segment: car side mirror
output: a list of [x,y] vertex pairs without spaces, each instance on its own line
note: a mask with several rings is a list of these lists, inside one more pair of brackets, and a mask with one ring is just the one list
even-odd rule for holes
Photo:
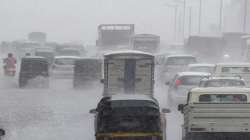
[[183,104],[179,104],[178,107],[178,112],[179,110],[182,114],[184,110],[184,105]]
[[171,110],[167,108],[163,108],[161,111],[163,112],[161,113],[170,113],[171,111]]
[[6,133],[4,129],[0,129],[0,136],[4,136],[5,134]]
[[96,109],[92,109],[88,112],[91,114],[96,114],[97,113]]
[[170,85],[170,82],[165,82],[165,85]]
[[104,79],[102,79],[101,78],[100,83],[104,84]]

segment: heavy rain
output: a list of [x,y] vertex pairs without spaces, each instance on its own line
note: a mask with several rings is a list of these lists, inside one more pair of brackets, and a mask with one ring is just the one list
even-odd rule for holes
[[0,127],[0,140],[108,140],[250,140],[250,134],[250,0],[69,0],[0,0]]

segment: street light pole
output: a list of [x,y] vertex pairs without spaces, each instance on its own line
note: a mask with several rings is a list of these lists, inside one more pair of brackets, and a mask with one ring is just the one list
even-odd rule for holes
[[177,15],[178,9],[178,5],[166,5],[169,7],[174,8],[174,40],[176,43],[177,39]]
[[189,31],[188,36],[192,35],[191,34],[192,30],[192,7],[189,7],[189,28],[188,33]]
[[186,12],[186,0],[183,0],[183,41],[185,38],[185,26]]
[[219,17],[220,15],[219,20],[219,27],[221,32],[223,32],[223,26],[222,28],[223,20],[223,6],[224,8],[223,4],[224,6],[223,0],[220,0],[220,13]]
[[248,0],[244,0],[244,7],[245,5],[244,10],[244,15],[243,28],[243,32],[246,33],[247,31],[247,19],[248,5]]
[[198,32],[200,35],[201,31],[201,25],[202,11],[202,0],[198,0],[200,1],[199,6],[199,21],[198,25],[199,23],[198,28]]

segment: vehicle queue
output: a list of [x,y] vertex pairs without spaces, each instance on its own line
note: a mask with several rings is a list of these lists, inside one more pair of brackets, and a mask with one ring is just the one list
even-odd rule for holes
[[[105,53],[100,57],[90,57],[82,56],[77,51],[70,49],[60,49],[60,55],[38,53],[30,54],[21,58],[20,69],[17,73],[19,88],[49,88],[51,78],[65,78],[72,79],[72,87],[78,90],[89,88],[93,88],[99,82],[103,84],[103,90],[102,97],[98,103],[96,108],[89,110],[94,116],[95,136],[96,140],[166,140],[167,117],[166,113],[171,113],[170,109],[178,109],[184,116],[184,123],[182,127],[183,140],[215,139],[224,140],[239,138],[246,140],[250,139],[250,117],[249,112],[250,108],[249,104],[250,92],[249,86],[250,76],[250,63],[223,63],[213,64],[205,62],[199,62],[199,58],[189,54],[169,54],[158,56],[150,53],[136,50],[125,50],[113,51]],[[161,108],[154,94],[154,90],[155,84],[165,85],[169,88],[161,94],[167,94],[167,98],[168,108]],[[98,43],[104,43],[105,37],[98,39]],[[110,28],[103,28],[107,33]],[[118,28],[112,28],[112,32]],[[100,32],[104,36],[104,32]],[[2,135],[6,134],[3,131]]]
[[[51,65],[45,57],[37,56],[26,56],[21,59],[20,70],[18,74],[19,78],[19,88],[49,88],[49,77],[58,78],[54,75],[61,75],[61,78],[73,78],[72,85],[75,89],[83,89],[87,87],[91,84],[101,82],[103,85],[103,97],[98,104],[96,108],[89,111],[95,114],[95,135],[97,140],[112,139],[135,139],[166,140],[166,127],[167,125],[165,113],[170,113],[170,109],[178,108],[184,112],[184,108],[188,108],[190,104],[184,105],[191,100],[189,96],[194,92],[197,92],[194,87],[199,87],[199,92],[206,93],[207,96],[212,95],[208,98],[223,96],[228,92],[228,96],[232,94],[230,90],[234,89],[241,93],[241,88],[245,92],[240,95],[244,96],[244,102],[248,100],[248,95],[250,91],[246,93],[250,74],[250,63],[225,63],[213,64],[197,63],[197,57],[186,55],[178,55],[167,57],[162,66],[163,70],[157,70],[164,75],[171,74],[172,79],[169,80],[167,76],[160,80],[160,82],[169,86],[167,92],[169,109],[166,108],[160,109],[158,102],[154,97],[154,84],[157,79],[155,76],[155,69],[159,67],[155,63],[155,56],[149,53],[131,50],[125,51],[115,51],[103,54],[103,59],[97,58],[82,58],[78,56],[56,56]],[[189,134],[188,130],[183,131],[184,135],[184,140],[191,140],[203,137],[203,129],[196,128],[194,133],[191,128]],[[250,138],[247,129],[244,125],[245,131],[240,133],[245,138]],[[230,99],[227,103],[233,106],[240,103]],[[216,117],[216,113],[212,113],[211,118]],[[224,102],[219,101],[215,104],[224,104]],[[168,70],[178,68],[178,71]],[[233,93],[232,98],[239,93]],[[210,135],[205,130],[204,135]],[[217,132],[211,137],[217,137]],[[221,128],[217,131],[226,131]],[[250,121],[250,117],[244,121]],[[240,114],[234,113],[235,117]],[[218,135],[219,139],[222,136]],[[187,116],[191,114],[184,114]],[[195,135],[198,130],[197,136]],[[229,87],[235,87],[230,89]]]

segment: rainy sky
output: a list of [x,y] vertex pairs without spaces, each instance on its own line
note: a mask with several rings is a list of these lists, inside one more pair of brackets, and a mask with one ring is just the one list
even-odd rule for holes
[[[94,44],[97,37],[97,26],[102,23],[134,23],[136,26],[136,33],[151,33],[161,35],[162,39],[170,40],[173,33],[173,19],[174,11],[172,7],[165,6],[170,3],[170,0],[0,0],[0,41],[7,40],[9,41],[19,39],[25,39],[28,33],[34,31],[42,31],[47,33],[49,41],[57,41],[61,42],[76,41],[86,42],[90,44]],[[206,2],[204,14],[207,16],[207,20],[211,22],[211,24],[216,24],[218,20],[218,0],[210,0]],[[195,32],[198,20],[197,19],[198,14],[197,1],[199,0],[189,0],[187,6],[193,5],[192,31]],[[181,22],[181,5],[178,11],[179,22]],[[210,8],[214,8],[213,13]]]

